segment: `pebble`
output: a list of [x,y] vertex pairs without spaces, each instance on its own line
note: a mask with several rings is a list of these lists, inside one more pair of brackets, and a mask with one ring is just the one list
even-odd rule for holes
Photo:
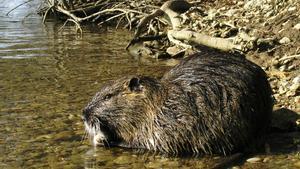
[[287,67],[286,65],[283,65],[279,67],[279,70],[283,72],[284,71],[286,71]]
[[172,56],[173,55],[177,54],[181,49],[180,49],[176,46],[171,46],[173,47],[168,47],[166,51],[168,54]]
[[263,163],[265,163],[270,161],[270,159],[271,158],[267,157],[263,159]]
[[287,37],[283,37],[280,41],[279,39],[279,43],[282,44],[290,43],[292,41]]
[[162,168],[162,164],[153,162],[149,162],[148,164],[145,164],[146,168]]
[[300,30],[300,23],[296,24],[293,28],[299,30]]
[[250,158],[246,160],[247,162],[252,163],[256,163],[262,161],[262,159],[258,157],[252,157],[254,158]]
[[282,95],[286,93],[287,91],[286,87],[280,86],[279,85],[278,94],[281,95]]
[[292,82],[295,84],[300,83],[300,75],[296,77],[295,77]]
[[292,7],[288,8],[288,11],[294,11],[298,8],[294,6],[295,7]]
[[295,91],[295,92],[299,90],[300,88],[300,83],[294,83],[290,88],[290,90]]
[[244,8],[249,9],[253,9],[254,7],[254,9],[258,7],[263,7],[263,6],[265,2],[264,0],[250,0],[246,2],[244,6]]

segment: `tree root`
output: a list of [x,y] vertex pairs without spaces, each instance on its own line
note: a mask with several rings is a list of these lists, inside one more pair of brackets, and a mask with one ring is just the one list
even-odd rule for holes
[[235,45],[232,40],[223,38],[213,37],[200,33],[195,32],[193,31],[181,30],[177,31],[175,30],[172,30],[168,31],[168,36],[170,41],[175,43],[176,44],[181,46],[186,47],[186,44],[179,41],[179,43],[174,41],[173,39],[177,40],[183,40],[188,41],[188,44],[194,43],[192,44],[202,45],[224,51],[227,51],[240,50],[243,48],[239,45]]
[[[67,2],[73,2],[73,0],[66,1],[64,0],[53,0],[48,2],[49,9],[48,7],[44,13],[43,22],[45,22],[50,12],[53,11],[64,16],[67,16],[67,20],[60,30],[65,26],[67,22],[73,22],[76,26],[76,32],[82,33],[81,24],[87,21],[92,22],[97,22],[98,26],[102,25],[113,20],[117,21],[117,28],[123,20],[126,22],[126,27],[130,30],[136,26],[136,30],[133,38],[126,48],[127,50],[130,45],[144,41],[146,39],[140,37],[145,35],[156,36],[160,34],[166,34],[168,38],[168,42],[182,47],[186,49],[190,49],[194,46],[205,46],[225,51],[237,51],[244,52],[258,48],[258,39],[251,37],[236,26],[229,23],[224,24],[235,30],[234,35],[229,38],[223,38],[211,36],[199,32],[184,22],[189,19],[189,14],[197,10],[203,13],[200,9],[193,5],[197,3],[190,3],[184,0],[168,0],[159,7],[154,5],[144,4],[148,2],[146,1],[142,3],[138,1],[105,0],[100,0],[82,4],[67,4]],[[165,29],[166,24],[172,27],[167,29]],[[157,18],[164,16],[168,20]]]

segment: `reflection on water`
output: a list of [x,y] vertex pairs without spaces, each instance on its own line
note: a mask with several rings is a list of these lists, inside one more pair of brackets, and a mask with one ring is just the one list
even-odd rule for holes
[[[122,30],[115,31],[109,29],[101,33],[86,28],[82,38],[76,36],[73,26],[66,26],[63,31],[58,32],[61,25],[48,22],[43,26],[40,16],[30,15],[24,20],[25,15],[29,15],[32,4],[28,4],[17,9],[8,16],[4,15],[20,1],[11,1],[5,5],[0,6],[0,97],[0,146],[0,168],[84,168],[191,168],[201,168],[214,161],[205,159],[189,159],[169,158],[162,156],[136,153],[118,148],[107,149],[99,147],[94,149],[87,140],[82,140],[84,133],[81,117],[81,111],[88,101],[105,81],[129,74],[144,74],[158,77],[169,68],[167,61],[141,60],[129,56],[124,49],[130,36],[129,32]],[[282,160],[277,165],[283,168],[292,164]],[[258,168],[266,165],[258,164]]]

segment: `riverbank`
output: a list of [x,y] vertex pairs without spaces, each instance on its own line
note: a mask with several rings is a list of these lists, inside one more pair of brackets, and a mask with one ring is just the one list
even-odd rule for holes
[[[242,40],[235,42],[243,45],[243,53],[251,60],[263,67],[269,76],[269,80],[272,86],[277,108],[286,108],[300,113],[300,47],[300,17],[300,6],[297,0],[283,1],[276,0],[262,1],[251,0],[247,1],[225,1],[227,0],[215,1],[212,0],[203,2],[189,2],[197,9],[191,12],[187,12],[180,15],[184,20],[182,24],[195,31],[213,37],[218,37],[226,39],[241,39],[241,36],[247,36],[242,38],[250,40]],[[163,3],[159,1],[154,1],[146,0],[140,1],[100,0],[87,2],[79,1],[69,1],[69,3],[63,1],[53,6],[48,5],[48,8],[43,8],[44,19],[47,19],[49,12],[54,11],[56,15],[69,21],[75,23],[79,31],[81,24],[90,23],[94,23],[101,27],[104,24],[114,25],[116,27],[123,26],[134,31],[141,19],[160,7]],[[167,29],[171,29],[167,22],[161,18],[157,18],[159,34],[163,34]],[[151,35],[153,25],[151,20],[146,34]],[[167,50],[166,43],[159,43],[157,48],[163,48]]]
[[[1,84],[0,115],[0,122],[3,126],[0,131],[0,150],[6,156],[1,156],[0,168],[58,168],[62,166],[73,168],[89,168],[93,167],[106,168],[209,168],[219,157],[199,158],[170,158],[163,156],[143,154],[136,154],[127,149],[113,148],[108,149],[101,147],[93,148],[88,140],[82,141],[84,134],[84,128],[81,117],[81,111],[84,106],[104,82],[131,74],[144,74],[148,76],[160,77],[164,72],[168,70],[176,59],[155,59],[143,57],[132,57],[126,53],[124,49],[131,38],[132,34],[122,29],[114,30],[116,21],[105,23],[112,26],[101,32],[93,29],[87,29],[82,25],[83,36],[76,36],[74,29],[74,23],[70,22],[60,29],[64,22],[51,20],[47,17],[45,26],[38,15],[27,15],[35,10],[24,5],[24,9],[18,8],[6,17],[7,12],[20,2],[8,1],[12,3],[6,8],[0,7],[0,27],[2,35],[1,39],[0,80]],[[266,151],[255,155],[235,168],[294,168],[299,167],[300,135],[296,125],[299,118],[297,104],[293,100],[299,95],[289,96],[282,91],[289,92],[294,80],[298,73],[299,65],[297,45],[300,40],[289,37],[291,42],[284,44],[277,42],[287,35],[276,34],[280,35],[273,41],[275,46],[266,51],[249,51],[245,53],[248,58],[262,66],[267,72],[277,98],[276,109],[275,113],[283,116],[276,116],[273,126],[282,131],[268,136]],[[244,9],[245,4],[231,3],[224,1],[214,2],[210,1],[197,6],[202,7],[204,13],[198,17],[198,31],[214,36],[220,37],[218,30],[229,29],[221,26],[214,27],[214,23],[230,21],[232,17],[242,21],[243,25],[265,33],[263,39],[276,35],[271,31],[275,26],[269,29],[260,27],[253,22],[260,17],[267,23],[268,17],[257,16]],[[299,5],[283,3],[277,8],[272,5],[273,10],[284,12],[294,5],[296,9],[289,14],[299,15]],[[217,13],[225,13],[231,9],[239,8],[237,14],[229,18]],[[263,5],[250,7],[249,11],[260,11]],[[288,19],[294,22],[300,22],[296,17],[287,15]],[[296,23],[286,27],[286,32],[296,28]],[[208,18],[216,13],[214,21]],[[124,26],[120,22],[119,27],[125,26],[128,21],[124,20]],[[276,16],[281,12],[275,12],[272,16]],[[254,31],[249,31],[251,35],[256,35]],[[132,32],[136,27],[132,25]],[[244,18],[249,18],[248,23]],[[282,22],[278,27],[282,27]],[[278,59],[278,65],[275,64]]]

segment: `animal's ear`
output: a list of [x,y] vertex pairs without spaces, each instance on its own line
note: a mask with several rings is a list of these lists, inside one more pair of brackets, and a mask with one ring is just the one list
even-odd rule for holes
[[129,82],[128,87],[130,91],[141,91],[142,89],[142,87],[140,83],[140,79],[135,77],[133,77]]

